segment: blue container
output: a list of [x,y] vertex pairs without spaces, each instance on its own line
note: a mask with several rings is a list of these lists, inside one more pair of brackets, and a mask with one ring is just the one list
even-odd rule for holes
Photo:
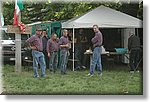
[[126,53],[128,49],[126,48],[115,48],[116,52],[120,54],[122,54]]

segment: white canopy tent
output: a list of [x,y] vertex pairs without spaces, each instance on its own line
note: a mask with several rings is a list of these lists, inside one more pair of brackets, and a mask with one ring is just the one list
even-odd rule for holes
[[[77,28],[92,28],[93,25],[96,24],[101,28],[142,28],[142,21],[136,18],[131,16],[115,10],[104,6],[101,6],[91,11],[87,12],[87,13],[74,18],[62,23],[62,28],[72,28],[73,30],[73,60],[74,58],[74,29]],[[73,62],[73,71],[74,69],[74,60]]]
[[96,24],[100,27],[103,28],[142,28],[142,21],[136,18],[131,16],[115,10],[104,6],[101,6],[91,11],[86,13],[86,14],[79,16],[69,20],[66,22],[62,23],[62,28],[90,28],[95,24]]

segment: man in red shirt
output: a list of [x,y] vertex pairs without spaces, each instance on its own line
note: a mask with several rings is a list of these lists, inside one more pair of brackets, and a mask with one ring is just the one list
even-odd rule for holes
[[57,69],[58,61],[58,54],[59,46],[58,42],[59,40],[57,38],[57,34],[53,33],[51,37],[51,39],[49,39],[47,45],[47,49],[48,57],[50,58],[49,65],[49,69],[53,71],[55,73]]
[[35,34],[25,41],[30,44],[29,45],[29,46],[32,50],[33,62],[34,76],[35,78],[39,77],[38,72],[38,64],[40,64],[41,70],[41,77],[45,77],[45,70],[46,66],[43,52],[41,51],[43,51],[42,36],[42,29],[39,27],[37,27],[36,30],[36,34]]
[[98,73],[101,78],[102,74],[102,70],[101,57],[102,48],[101,47],[103,42],[103,38],[102,34],[99,29],[98,25],[93,25],[93,29],[95,33],[95,36],[91,39],[93,40],[91,40],[93,45],[94,51],[93,52],[92,61],[90,67],[90,73],[87,75],[92,76],[94,75],[94,71],[97,64]]
[[60,51],[60,59],[61,59],[60,63],[61,73],[62,75],[66,74],[66,69],[68,61],[68,56],[69,48],[71,48],[71,46],[68,36],[68,30],[65,29],[63,32],[63,36],[61,37],[59,41]]

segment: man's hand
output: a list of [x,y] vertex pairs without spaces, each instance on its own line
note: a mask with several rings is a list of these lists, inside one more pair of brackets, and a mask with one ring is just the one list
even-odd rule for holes
[[56,40],[57,44],[59,42],[59,38],[57,38]]
[[60,45],[61,48],[68,48],[69,47],[67,43],[66,45]]
[[67,45],[66,43],[66,47],[70,49],[71,48],[71,44],[69,42]]
[[29,47],[33,50],[34,50],[38,49],[34,46],[31,46]]
[[48,57],[50,57],[50,53],[48,53]]
[[66,44],[67,49],[69,46],[69,44]]

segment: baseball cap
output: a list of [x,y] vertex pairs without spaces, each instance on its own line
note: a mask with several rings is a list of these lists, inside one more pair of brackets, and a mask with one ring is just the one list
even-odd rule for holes
[[36,30],[38,31],[42,31],[42,28],[40,26],[36,26]]

